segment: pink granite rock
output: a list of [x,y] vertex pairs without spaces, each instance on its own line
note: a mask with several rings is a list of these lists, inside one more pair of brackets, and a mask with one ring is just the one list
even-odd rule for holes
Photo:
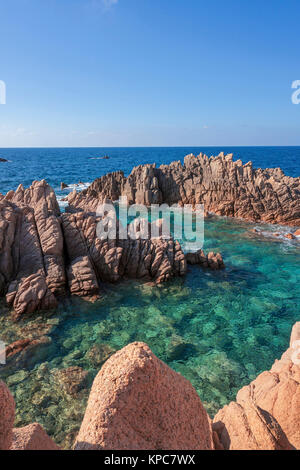
[[[276,360],[270,371],[266,371],[261,374],[249,385],[242,388],[237,394],[236,403],[232,403],[218,412],[214,419],[214,430],[218,433],[219,439],[225,449],[281,449],[293,448],[300,449],[300,347],[294,347],[294,342],[300,339],[299,322],[294,325],[291,337],[291,346],[282,356],[280,360]],[[256,423],[259,419],[260,425],[259,429]]]
[[175,204],[204,204],[205,212],[212,212],[219,215],[242,218],[252,221],[261,221],[296,226],[300,226],[300,200],[299,196],[300,184],[300,178],[292,178],[285,175],[280,168],[266,169],[254,169],[251,161],[243,165],[241,160],[233,161],[233,155],[221,153],[217,156],[209,158],[201,153],[198,157],[191,154],[186,156],[183,165],[179,161],[156,168],[155,164],[135,167],[129,176],[125,177],[122,172],[108,174],[94,181],[90,187],[80,193],[71,193],[68,197],[70,211],[95,211],[98,203],[103,201],[107,198],[113,201],[117,200],[120,196],[126,196],[130,205],[134,203],[147,205],[166,203],[170,205]]
[[10,448],[12,441],[12,432],[15,416],[15,405],[14,400],[9,390],[4,382],[0,381],[0,450],[7,450]]
[[17,428],[13,429],[13,439],[12,443],[11,450],[45,450],[49,451],[56,450],[61,450],[55,443],[47,434],[41,425],[37,423],[34,423],[27,426],[21,428]]
[[132,343],[115,354],[106,362],[97,376],[93,384],[84,418],[75,445],[75,449],[100,449],[127,450],[145,449],[156,450],[213,449],[211,422],[196,392],[187,380],[158,359],[145,343]]

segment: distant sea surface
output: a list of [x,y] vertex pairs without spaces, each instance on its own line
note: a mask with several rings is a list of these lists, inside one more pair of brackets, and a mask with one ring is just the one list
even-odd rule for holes
[[[261,371],[269,369],[274,361],[287,349],[292,325],[299,320],[300,294],[300,243],[294,240],[256,235],[251,230],[256,224],[219,217],[212,217],[205,222],[205,251],[220,251],[227,269],[219,271],[205,270],[198,266],[190,266],[186,277],[175,279],[159,287],[133,281],[101,286],[101,300],[91,304],[79,299],[65,300],[55,312],[35,315],[17,323],[12,323],[4,305],[0,303],[0,339],[8,344],[24,337],[31,331],[36,331],[39,324],[53,329],[48,334],[52,341],[46,356],[42,351],[25,370],[17,368],[6,373],[0,371],[0,378],[6,381],[16,400],[16,428],[36,421],[41,423],[58,444],[66,448],[71,447],[82,420],[89,392],[88,388],[73,396],[67,395],[55,378],[58,370],[78,365],[88,372],[90,384],[108,355],[133,341],[145,341],[157,356],[190,380],[211,416],[220,408],[234,399],[238,390],[244,385],[249,384]],[[22,183],[26,187],[34,180],[45,178],[55,189],[59,198],[63,197],[60,186],[61,181],[73,185],[80,181],[87,183],[110,171],[123,170],[126,175],[138,164],[155,162],[160,164],[183,159],[186,154],[204,152],[209,156],[225,152],[231,152],[245,163],[251,159],[255,167],[280,167],[290,176],[300,176],[300,147],[204,147],[180,148],[18,149],[0,149],[0,157],[7,158],[10,163],[0,163],[0,192],[4,193]],[[260,228],[267,231],[283,231],[289,228],[266,226],[262,224]],[[109,156],[109,160],[100,160],[105,155]]]
[[[300,176],[300,147],[155,147],[149,148],[20,148],[0,149],[0,157],[7,159],[9,163],[0,163],[0,193],[4,194],[11,189],[16,189],[21,182],[26,188],[35,180],[45,179],[57,191],[62,181],[68,184],[75,184],[80,181],[86,183],[92,182],[96,178],[113,171],[122,170],[127,176],[134,166],[147,163],[168,164],[175,160],[183,160],[185,155],[192,153],[198,155],[201,151],[209,156],[218,155],[221,151],[234,154],[234,159],[240,158],[246,164],[250,159],[256,167],[268,168],[273,167],[281,167],[288,176]],[[110,159],[101,159],[107,155]]]

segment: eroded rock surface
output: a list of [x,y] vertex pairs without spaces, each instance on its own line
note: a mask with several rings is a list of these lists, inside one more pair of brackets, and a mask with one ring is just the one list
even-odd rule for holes
[[90,187],[80,193],[72,192],[68,197],[70,211],[95,211],[98,204],[103,202],[107,199],[114,201],[122,196],[126,196],[129,204],[143,204],[147,205],[166,203],[170,205],[175,204],[204,204],[205,211],[209,211],[219,215],[242,218],[251,221],[259,221],[296,226],[300,226],[300,177],[294,178],[286,176],[280,168],[266,169],[254,169],[251,162],[243,165],[241,160],[233,161],[232,154],[226,155],[222,152],[219,156],[209,158],[205,155],[201,154],[197,157],[191,154],[185,157],[183,166],[180,161],[156,168],[155,164],[135,167],[129,176],[125,177],[121,171],[106,175],[94,181]]
[[144,343],[132,343],[115,354],[106,362],[97,376],[93,384],[83,422],[75,444],[75,449],[103,449],[126,450],[147,449],[156,450],[179,449],[213,449],[211,422],[196,392],[187,380],[158,359]]
[[291,338],[291,346],[282,356],[280,360],[276,360],[270,371],[266,371],[261,374],[249,385],[241,389],[237,394],[236,401],[231,403],[218,412],[214,419],[213,429],[218,435],[219,441],[225,448],[234,450],[243,449],[253,450],[258,449],[300,449],[300,347],[296,347],[294,342],[300,340],[300,324],[298,321],[293,328]]
[[12,441],[12,432],[15,416],[15,405],[14,400],[9,390],[4,382],[0,381],[0,450],[7,450],[10,448]]
[[61,450],[55,443],[47,434],[41,425],[37,423],[33,423],[21,428],[17,428],[13,429],[13,436],[12,445],[10,450],[45,450],[49,451],[54,450]]

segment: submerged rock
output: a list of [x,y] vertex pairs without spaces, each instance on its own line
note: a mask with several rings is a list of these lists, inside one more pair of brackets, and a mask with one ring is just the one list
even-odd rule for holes
[[86,354],[86,358],[91,364],[94,368],[96,368],[102,366],[103,364],[110,356],[116,352],[112,347],[107,344],[103,343],[104,344],[95,344]]
[[13,368],[16,369],[29,369],[35,362],[37,358],[41,361],[46,358],[50,351],[52,344],[52,339],[46,336],[41,337],[32,339],[27,339],[19,340],[13,343],[6,347],[6,365],[2,367],[5,369]]
[[62,387],[65,392],[70,395],[77,395],[81,390],[87,386],[87,382],[88,372],[77,366],[72,366],[65,369],[59,370],[54,371],[54,375],[56,380]]
[[132,343],[111,357],[104,365],[94,381],[90,395],[84,419],[75,444],[75,450],[88,449],[95,449],[136,450],[141,449],[160,450],[175,449],[179,450],[190,449],[213,449],[211,422],[196,392],[187,380],[158,359],[144,343]]

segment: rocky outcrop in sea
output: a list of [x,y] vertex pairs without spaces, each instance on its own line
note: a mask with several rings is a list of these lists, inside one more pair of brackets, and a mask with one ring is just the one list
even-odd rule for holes
[[[107,282],[117,282],[123,279],[138,279],[159,283],[167,281],[173,277],[185,275],[187,268],[186,258],[179,243],[172,238],[125,239],[103,240],[97,237],[96,229],[100,218],[88,211],[79,210],[61,214],[53,189],[44,180],[35,182],[26,190],[21,184],[16,191],[11,191],[5,196],[0,196],[0,296],[5,296],[8,305],[14,310],[16,319],[27,313],[55,308],[60,297],[69,294],[84,297],[89,297],[101,294],[101,284]],[[224,267],[221,255],[210,254],[205,256],[202,252],[198,263],[213,268]]]
[[240,160],[233,161],[232,155],[221,154],[215,157],[187,155],[183,164],[176,162],[156,168],[155,164],[135,167],[127,178],[121,171],[106,175],[96,180],[86,190],[70,193],[67,198],[68,206],[65,213],[61,214],[54,190],[44,181],[36,181],[26,190],[21,184],[16,191],[9,191],[5,196],[0,194],[0,296],[5,296],[7,303],[13,310],[17,319],[26,313],[55,308],[63,295],[74,295],[89,298],[101,295],[102,283],[118,282],[124,279],[138,279],[159,284],[177,276],[185,275],[188,264],[198,264],[205,268],[220,269],[225,267],[221,254],[210,253],[204,254],[200,249],[195,253],[184,253],[180,243],[172,238],[129,238],[124,240],[117,236],[115,240],[103,240],[97,237],[96,228],[101,218],[96,214],[99,203],[117,200],[126,195],[128,204],[188,204],[194,207],[199,203],[204,204],[205,212],[213,212],[219,215],[243,218],[249,220],[285,224],[293,226],[300,225],[300,178],[286,177],[280,169],[254,169],[250,161],[244,166]]
[[[270,371],[263,372],[250,384],[239,391],[235,401],[226,406],[218,412],[212,421],[207,414],[198,395],[190,383],[181,375],[175,372],[155,356],[145,343],[132,343],[110,357],[101,368],[93,383],[84,418],[74,444],[74,450],[252,450],[289,450],[300,449],[300,362],[295,343],[300,341],[300,322],[293,326],[290,348],[282,355],[281,360],[276,360]],[[55,450],[59,448],[39,424],[35,423],[22,428],[13,428],[15,408],[12,396],[4,383],[0,381],[0,450],[10,449]],[[76,385],[83,379],[82,371],[73,369],[63,372],[63,383],[69,387],[73,377]]]
[[127,178],[122,171],[108,174],[97,179],[85,190],[80,193],[73,192],[68,195],[69,210],[95,211],[98,204],[106,199],[114,201],[122,196],[126,196],[129,204],[142,204],[146,205],[166,203],[170,205],[175,204],[204,204],[205,211],[212,212],[218,215],[240,218],[250,221],[296,226],[300,226],[300,177],[294,178],[286,176],[280,168],[264,169],[254,169],[251,161],[243,165],[241,160],[233,161],[233,155],[221,153],[215,157],[208,157],[202,153],[198,156],[190,155],[185,157],[183,165],[180,161],[158,167],[154,164],[142,165],[134,168]]

